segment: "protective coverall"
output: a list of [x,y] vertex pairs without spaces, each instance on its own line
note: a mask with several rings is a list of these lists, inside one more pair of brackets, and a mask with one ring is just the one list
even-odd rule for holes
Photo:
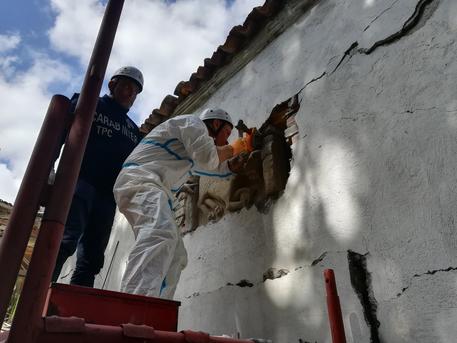
[[190,175],[201,175],[228,178],[231,174],[226,162],[220,164],[214,140],[209,135],[204,122],[194,115],[183,115],[170,119],[156,127],[143,139],[126,160],[114,186],[114,194],[119,209],[125,216],[132,227],[136,240],[129,257],[121,285],[121,291],[129,293],[172,299],[182,270],[187,265],[187,254],[177,226],[174,219],[172,199],[172,192],[177,191]]

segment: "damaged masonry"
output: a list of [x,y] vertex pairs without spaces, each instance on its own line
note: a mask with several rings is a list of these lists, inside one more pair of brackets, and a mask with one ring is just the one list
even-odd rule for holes
[[[235,212],[245,208],[249,209],[254,204],[259,211],[266,211],[271,200],[277,198],[284,189],[288,178],[290,169],[291,151],[290,145],[299,132],[294,120],[294,116],[299,109],[298,94],[274,107],[269,117],[256,132],[254,139],[254,151],[250,155],[244,168],[232,179],[228,183],[223,181],[217,182],[210,178],[192,176],[177,197],[178,201],[175,210],[177,222],[183,233],[195,230],[199,225],[203,225],[209,222],[217,222],[228,212]],[[241,135],[244,124],[241,120],[237,127]]]

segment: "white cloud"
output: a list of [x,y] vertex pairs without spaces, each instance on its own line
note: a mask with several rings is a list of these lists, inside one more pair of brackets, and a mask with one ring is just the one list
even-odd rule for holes
[[[51,97],[48,89],[49,85],[55,82],[70,82],[70,74],[68,68],[59,62],[51,60],[45,55],[36,54],[33,65],[27,70],[23,72],[15,70],[12,79],[0,74],[0,90],[2,106],[0,108],[0,198],[12,202],[16,194],[11,189],[17,190],[24,172]],[[7,56],[7,58],[15,58],[15,56]]]
[[1,199],[10,202],[14,200],[20,184],[20,178],[16,177],[7,167],[5,164],[0,164],[0,178],[1,184],[0,189]]
[[86,65],[90,57],[104,10],[99,1],[91,0],[70,1],[64,0],[50,0],[51,7],[57,14],[54,26],[49,31],[49,36],[51,44],[57,51],[66,54],[80,58],[82,64]]
[[0,53],[3,53],[16,48],[19,44],[21,41],[21,37],[17,34],[5,35],[1,35],[0,33]]
[[17,48],[21,41],[20,35],[16,33],[8,35],[0,35],[0,74],[6,77],[10,77],[14,71],[14,65],[19,59],[15,56],[10,55],[11,50],[13,50]]
[[10,77],[14,74],[15,70],[14,64],[19,60],[17,56],[7,56],[5,57],[0,57],[0,73],[1,73],[6,77]]
[[[218,46],[223,43],[231,27],[242,23],[253,7],[263,4],[264,0],[237,0],[228,8],[224,0],[180,0],[170,4],[155,0],[130,0],[125,2],[108,68],[108,75],[121,65],[135,65],[145,73],[145,88],[131,112],[139,125],[149,114],[152,109],[158,107],[166,94],[172,94],[177,83],[188,78]],[[27,46],[27,42],[22,40],[19,34],[0,35],[0,101],[2,105],[0,112],[0,198],[12,202],[15,196],[52,95],[48,88],[58,82],[64,88],[61,92],[77,88],[72,86],[81,79],[83,75],[71,75],[71,68],[59,59],[51,59],[48,54],[25,49],[32,59],[31,67],[19,71],[16,66],[22,56],[13,53],[19,44]],[[56,17],[54,24],[47,32],[54,53],[77,58],[83,71],[87,66],[104,12],[102,1],[90,0],[68,1],[64,0],[49,0]]]

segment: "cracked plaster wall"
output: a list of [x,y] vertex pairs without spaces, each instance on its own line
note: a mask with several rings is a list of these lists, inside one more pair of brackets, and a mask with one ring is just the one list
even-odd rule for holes
[[[457,121],[457,47],[455,43],[457,28],[457,3],[443,0],[427,1],[320,1],[216,92],[201,108],[214,105],[224,107],[237,119],[242,118],[249,126],[262,124],[272,107],[291,96],[312,80],[301,93],[302,101],[296,120],[300,130],[300,139],[293,147],[294,162],[285,194],[263,215],[254,208],[225,216],[221,221],[199,228],[184,238],[189,254],[189,264],[184,273],[176,295],[181,300],[180,327],[227,334],[239,333],[243,337],[264,337],[279,342],[330,342],[322,274],[324,268],[334,268],[341,299],[348,342],[454,342],[457,332],[453,323],[457,317],[456,298],[457,237],[454,224],[457,207],[456,179]],[[351,283],[348,259],[348,249],[365,256],[379,326],[373,330],[364,318],[364,306]],[[263,276],[270,268],[289,271],[280,277],[264,281]],[[246,279],[253,287],[235,286]],[[411,19],[420,8],[420,16]]]
[[[320,0],[288,29],[219,89],[200,108],[214,105],[227,109],[236,120],[242,118],[250,126],[262,124],[273,107],[305,87],[301,93],[302,103],[296,118],[301,137],[293,146],[292,171],[283,196],[274,203],[265,215],[254,208],[227,215],[219,222],[201,227],[183,238],[189,254],[189,263],[182,276],[176,296],[181,302],[179,329],[203,330],[215,334],[239,334],[243,337],[263,337],[278,342],[331,342],[325,302],[322,269],[331,268],[335,270],[348,342],[454,342],[457,335],[457,248],[455,217],[457,206],[456,158],[457,144],[457,47],[455,40],[457,29],[457,2],[450,0]],[[106,254],[105,266],[97,280],[97,286],[117,290],[133,237],[123,219],[119,217]],[[364,257],[370,291],[379,325],[374,335],[364,316],[364,305],[352,284],[348,259],[348,250]],[[367,54],[367,49],[400,31],[422,3],[426,9],[411,29]],[[297,7],[300,1],[295,0],[286,5],[286,10]]]

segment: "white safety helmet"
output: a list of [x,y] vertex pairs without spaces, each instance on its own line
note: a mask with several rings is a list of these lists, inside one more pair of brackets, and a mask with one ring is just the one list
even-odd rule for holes
[[214,108],[210,109],[205,109],[200,115],[200,119],[203,121],[207,120],[216,119],[222,120],[229,123],[232,127],[234,126],[232,120],[230,116],[227,112],[222,109],[218,108]]
[[116,77],[122,76],[127,77],[133,80],[138,84],[139,88],[139,92],[141,92],[143,88],[144,82],[143,76],[140,70],[132,66],[124,66],[115,71],[116,72],[112,75],[111,80]]

